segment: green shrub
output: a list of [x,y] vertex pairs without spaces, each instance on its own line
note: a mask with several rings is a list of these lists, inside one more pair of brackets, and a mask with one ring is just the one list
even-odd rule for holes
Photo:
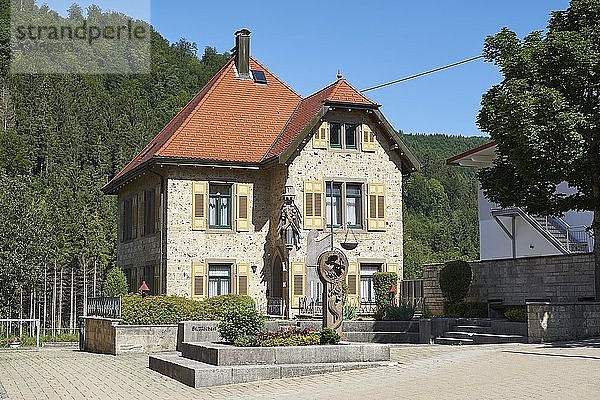
[[403,304],[398,306],[394,305],[388,305],[384,307],[378,307],[374,314],[374,319],[377,320],[404,321],[408,321],[412,319],[415,312],[414,308],[409,305]]
[[349,305],[350,304],[344,303],[342,307],[343,320],[353,320],[356,318],[358,311],[358,307]]
[[341,338],[339,334],[333,329],[329,328],[325,328],[321,331],[320,336],[320,344],[324,345],[329,344],[337,344],[340,342]]
[[238,339],[245,336],[253,336],[260,332],[264,327],[265,317],[258,313],[255,308],[243,307],[231,307],[225,309],[223,313],[222,318],[217,327],[220,336],[226,341],[233,344]]
[[459,302],[454,304],[448,304],[446,308],[445,317],[461,318],[486,318],[488,315],[488,307],[487,303],[483,302]]
[[295,346],[320,345],[321,336],[317,333],[311,333],[304,335],[296,335],[289,337],[278,337],[267,339],[261,342],[260,347]]
[[527,312],[526,308],[522,307],[514,307],[516,308],[511,308],[507,310],[504,314],[504,315],[508,320],[518,322],[527,322]]
[[128,292],[128,286],[126,277],[124,273],[119,267],[114,267],[108,271],[108,272],[102,286],[103,295],[106,297],[116,297],[126,295]]
[[176,296],[147,296],[143,298],[139,295],[122,296],[122,319],[124,324],[144,325],[163,324],[174,324],[188,320],[221,320],[224,310],[230,307],[244,309],[250,308],[254,310],[254,301],[249,296],[231,295],[226,295],[209,298],[203,301],[198,301]]
[[472,281],[473,275],[471,267],[467,261],[447,261],[440,271],[439,276],[439,285],[446,302],[451,305],[463,301],[466,297]]
[[[375,293],[375,300],[377,308],[382,308],[393,303],[394,298],[397,285],[398,278],[397,273],[393,272],[377,272],[373,274],[373,282]],[[395,289],[392,293],[391,289]]]
[[225,310],[232,307],[235,308],[246,308],[255,309],[255,305],[254,301],[251,297],[244,295],[222,295],[208,298],[202,301],[198,307],[194,311],[193,320],[221,320]]
[[139,295],[122,296],[122,309],[121,316],[123,324],[140,325],[167,324],[176,324],[180,321],[192,319],[193,310],[196,302],[181,297],[173,296],[149,296],[143,297]]

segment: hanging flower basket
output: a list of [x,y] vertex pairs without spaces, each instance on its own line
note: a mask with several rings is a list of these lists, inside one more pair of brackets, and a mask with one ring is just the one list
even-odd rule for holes
[[353,250],[357,247],[358,243],[350,242],[343,242],[345,243],[341,243],[341,247],[346,250]]

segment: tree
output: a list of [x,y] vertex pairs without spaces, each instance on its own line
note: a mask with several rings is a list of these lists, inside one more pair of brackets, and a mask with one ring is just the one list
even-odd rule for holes
[[[493,166],[480,172],[479,176],[484,193],[488,198],[504,207],[517,205],[532,213],[548,215],[559,215],[569,210],[585,210],[594,212],[592,228],[596,238],[600,232],[600,0],[572,0],[567,11],[553,12],[545,32],[533,32],[521,40],[506,27],[494,36],[486,38],[484,52],[485,58],[499,67],[504,79],[500,84],[494,86],[484,95],[477,121],[482,131],[488,132],[497,143],[498,157]],[[600,241],[596,239],[594,247],[596,278],[596,297],[600,299]],[[577,191],[571,194],[558,193],[557,186],[562,182],[566,182]]]
[[125,295],[127,294],[128,288],[126,277],[122,270],[117,267],[113,267],[107,274],[106,278],[103,284],[103,295],[107,297],[113,297]]

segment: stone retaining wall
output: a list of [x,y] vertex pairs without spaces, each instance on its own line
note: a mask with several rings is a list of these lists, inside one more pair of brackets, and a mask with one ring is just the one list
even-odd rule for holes
[[142,326],[134,325],[119,325],[120,320],[96,317],[83,317],[82,321],[83,337],[81,350],[98,353],[117,355],[129,353],[151,353],[171,351],[176,350],[177,338],[177,325],[146,325]]
[[550,303],[527,303],[529,343],[534,343],[581,339],[595,337],[600,337],[600,302],[579,302],[577,303],[562,303],[558,304]]
[[[524,305],[528,301],[569,302],[595,297],[594,280],[594,266],[593,253],[566,255],[478,261],[470,263],[473,269],[474,279],[469,294],[469,299],[480,301],[501,300],[503,305]],[[435,315],[443,314],[443,297],[439,289],[438,276],[441,264],[425,266],[424,285],[425,306],[427,311]]]

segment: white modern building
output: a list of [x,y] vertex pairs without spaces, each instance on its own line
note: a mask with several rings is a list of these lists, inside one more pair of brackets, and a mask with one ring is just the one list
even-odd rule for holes
[[[529,214],[519,207],[503,208],[487,199],[478,182],[478,212],[480,239],[480,260],[539,256],[591,252],[593,248],[593,238],[590,234],[590,228],[593,218],[593,212],[584,212],[570,211],[560,216],[541,216]],[[447,160],[448,165],[475,167],[480,169],[492,166],[493,161],[496,156],[496,142],[491,142],[453,157]],[[564,193],[574,192],[574,189],[564,183],[558,186],[558,190]]]

